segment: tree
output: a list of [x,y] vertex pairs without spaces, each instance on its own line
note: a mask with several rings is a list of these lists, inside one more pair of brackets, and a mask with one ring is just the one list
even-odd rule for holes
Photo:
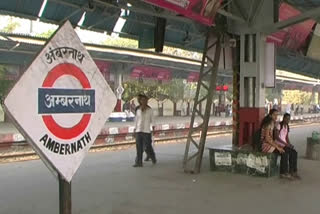
[[[0,105],[2,106],[4,101],[4,97],[6,96],[9,91],[9,89],[13,86],[14,82],[13,80],[7,80],[6,77],[6,67],[4,65],[0,65]],[[4,121],[8,120],[7,119],[7,117],[5,113]]]
[[308,106],[311,102],[312,93],[310,92],[301,91],[297,90],[284,90],[283,93],[283,101],[290,104],[308,104]]
[[194,52],[173,47],[169,46],[164,46],[163,53],[172,55],[176,56],[183,57],[196,60],[201,60],[202,58],[202,53]]
[[195,97],[197,87],[197,83],[191,82],[187,82],[186,84],[185,82],[184,89],[184,94],[183,99],[186,103],[187,101],[187,111],[186,113],[188,117],[190,114],[190,104]]
[[167,95],[168,99],[172,101],[174,105],[173,108],[173,115],[176,116],[177,112],[177,102],[180,102],[178,101],[183,100],[184,94],[184,84],[182,79],[173,79],[173,80],[166,84],[164,84],[164,87],[167,87]]
[[301,91],[300,95],[301,103],[305,105],[310,105],[312,100],[312,93],[310,92]]
[[153,97],[154,95],[154,91],[156,88],[157,87],[153,85],[155,84],[146,83],[142,83],[138,81],[130,81],[123,84],[124,88],[124,92],[122,96],[122,98],[125,102],[129,102],[136,97],[137,97],[138,94],[142,93],[149,97]]
[[157,84],[153,85],[157,87],[153,88],[153,98],[156,99],[158,106],[158,114],[159,116],[163,116],[163,105],[164,101],[168,98],[168,88],[165,84],[157,83]]
[[0,96],[3,100],[3,97],[7,94],[9,89],[12,87],[13,81],[11,80],[7,80],[6,77],[6,67],[4,65],[0,65]]
[[105,40],[102,44],[110,46],[120,47],[129,48],[137,49],[138,47],[138,41],[133,39],[123,38],[117,38],[109,37],[109,38]]
[[56,31],[54,29],[50,29],[50,30],[37,34],[36,33],[36,37],[48,38]]
[[[189,83],[185,83],[184,89],[184,93],[183,100],[187,102],[187,114],[189,117],[190,113],[190,103],[195,99],[197,87],[197,83],[196,82],[193,82]],[[208,91],[203,87],[200,88],[199,100],[206,96],[208,93]],[[199,110],[202,114],[202,102],[200,102],[198,108]],[[213,96],[213,101],[218,98],[218,94],[215,92]],[[204,82],[204,84],[206,84],[209,88],[209,84],[208,82]]]
[[19,26],[20,28],[20,23],[16,21],[14,21],[13,17],[10,17],[7,25],[2,29],[0,30],[7,33],[13,33]]
[[124,82],[123,88],[124,86],[124,91],[122,95],[122,100],[126,101],[124,102],[129,102],[135,97],[137,92],[136,93],[137,89],[137,84],[134,82],[126,82],[125,84]]

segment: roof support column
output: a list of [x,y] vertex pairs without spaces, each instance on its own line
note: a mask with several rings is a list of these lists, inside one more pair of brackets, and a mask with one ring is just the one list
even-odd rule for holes
[[[237,60],[239,60],[238,67],[240,67],[240,74],[237,73],[236,61],[234,58],[234,97],[238,96],[240,93],[239,100],[235,99],[234,102],[234,110],[233,129],[233,145],[240,147],[246,144],[251,144],[252,136],[256,130],[260,128],[260,123],[265,115],[265,111],[264,107],[265,101],[265,67],[266,35],[262,33],[261,26],[266,26],[273,25],[278,19],[276,10],[277,12],[279,4],[275,1],[257,0],[244,1],[234,0],[230,5],[229,10],[234,14],[238,15],[243,15],[247,21],[245,23],[237,22],[230,20],[228,22],[229,31],[240,36],[240,54],[238,54]],[[236,90],[238,86],[240,90]]]
[[239,133],[239,137],[238,146],[251,143],[251,139],[255,131],[259,129],[261,120],[262,120],[265,114],[264,104],[265,100],[264,78],[265,70],[265,47],[266,43],[265,40],[265,36],[261,33],[252,33],[250,34],[241,34],[240,39],[240,88]]

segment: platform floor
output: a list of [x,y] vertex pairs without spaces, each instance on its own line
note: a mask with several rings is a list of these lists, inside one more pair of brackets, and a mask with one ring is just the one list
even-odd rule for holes
[[[276,176],[268,179],[225,173],[209,172],[209,166],[208,151],[206,151],[203,163],[202,173],[197,175],[184,174],[182,168],[182,160],[185,143],[167,144],[158,144],[155,148],[159,162],[154,166],[150,163],[146,163],[143,168],[131,168],[135,155],[135,149],[133,148],[122,151],[113,151],[97,153],[90,153],[85,159],[73,181],[73,214],[80,214],[187,214],[214,213],[227,214],[231,213],[244,214],[275,214],[279,213],[302,214],[319,214],[320,186],[320,162],[303,159],[306,143],[306,137],[311,135],[313,130],[319,130],[319,126],[312,126],[295,127],[291,131],[291,139],[298,149],[300,157],[299,162],[300,173],[304,180],[292,182],[281,180]],[[40,160],[0,165],[0,214],[54,214],[58,213],[58,184],[56,180]],[[224,145],[231,143],[231,135],[208,139],[208,145]]]

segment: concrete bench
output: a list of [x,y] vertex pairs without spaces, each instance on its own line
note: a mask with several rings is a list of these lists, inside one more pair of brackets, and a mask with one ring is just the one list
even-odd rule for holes
[[270,177],[275,175],[279,173],[279,168],[277,164],[277,155],[273,154],[269,154],[238,149],[231,146],[224,146],[220,147],[209,147],[210,165],[211,171],[222,171],[236,173],[245,174],[253,176]]

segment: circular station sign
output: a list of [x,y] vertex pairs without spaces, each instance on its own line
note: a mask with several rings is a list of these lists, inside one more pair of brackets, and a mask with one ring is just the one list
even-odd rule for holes
[[[38,90],[45,90],[45,92],[54,92],[52,93],[46,93],[44,97],[38,97],[44,99],[44,102],[39,101],[39,103],[44,103],[45,106],[39,106],[39,108],[43,107],[52,108],[56,108],[55,110],[50,112],[59,113],[70,113],[69,106],[71,109],[71,113],[83,113],[83,106],[87,104],[91,104],[89,100],[94,100],[94,92],[92,97],[88,96],[86,92],[90,92],[91,86],[89,81],[85,74],[81,70],[80,68],[73,64],[68,63],[64,63],[56,66],[49,72],[42,85],[42,89]],[[77,124],[72,127],[63,127],[56,122],[51,114],[42,116],[43,121],[50,132],[55,136],[61,139],[71,139],[80,135],[87,127],[90,121],[91,115],[89,108],[88,111],[84,113],[81,119]],[[82,90],[64,89],[57,89],[53,88],[54,83],[61,77],[65,75],[68,75],[73,77],[79,81],[82,87]]]

